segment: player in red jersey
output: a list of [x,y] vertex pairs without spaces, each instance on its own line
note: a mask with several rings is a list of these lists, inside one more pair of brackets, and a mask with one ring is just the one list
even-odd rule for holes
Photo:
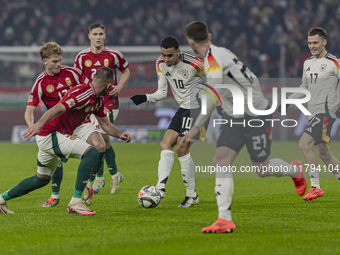
[[[107,110],[107,115],[111,123],[118,117],[119,107],[118,95],[130,76],[129,65],[120,52],[116,50],[104,47],[104,41],[106,37],[105,30],[105,26],[99,23],[94,23],[89,26],[89,32],[88,36],[92,46],[80,52],[76,57],[74,66],[81,70],[84,75],[91,80],[92,80],[96,72],[100,67],[105,66],[112,68],[114,71],[114,81],[112,90],[105,96],[105,107]],[[98,124],[95,118],[91,117],[92,123],[99,127],[99,132],[101,132],[106,144],[105,158],[110,174],[112,178],[111,183],[111,193],[116,193],[119,189],[120,179],[124,179],[118,171],[115,159],[115,153],[111,145],[110,138]],[[97,174],[94,184],[90,178],[87,187],[96,193],[105,185],[105,181],[103,177],[103,165]],[[123,73],[119,82],[117,83],[116,75],[117,69]]]
[[[31,91],[27,105],[25,115],[26,122],[29,127],[34,124],[34,112],[41,100],[47,106],[47,110],[55,106],[71,87],[75,86],[81,83],[88,83],[88,79],[83,75],[78,68],[61,65],[63,52],[60,46],[54,42],[47,42],[39,51],[42,61],[45,66],[44,72],[39,75]],[[80,139],[86,141],[93,146],[97,148],[100,152],[104,152],[105,148],[105,144],[99,133],[96,130],[94,125],[93,125],[88,121],[76,129],[73,135]],[[60,185],[63,175],[62,162],[54,173],[52,177],[52,196],[44,203],[43,207],[51,207],[57,205],[59,202],[59,197]]]
[[77,127],[81,125],[91,114],[95,114],[100,125],[108,134],[128,142],[132,139],[128,133],[122,133],[111,123],[107,119],[104,107],[104,101],[103,96],[107,94],[113,83],[113,70],[104,66],[97,73],[92,84],[84,84],[71,88],[60,101],[60,102],[46,112],[37,123],[28,128],[23,134],[23,138],[29,139],[37,134],[37,142],[39,149],[37,163],[38,166],[36,175],[23,180],[14,187],[0,195],[0,212],[5,213],[14,213],[7,206],[5,201],[23,195],[48,184],[50,179],[60,160],[66,163],[69,158],[77,158],[81,160],[78,169],[73,196],[67,208],[69,213],[76,213],[80,215],[94,215],[95,212],[87,208],[81,201],[81,196],[86,184],[88,177],[93,169],[102,163],[102,159],[98,160],[99,151],[86,142],[72,135]]

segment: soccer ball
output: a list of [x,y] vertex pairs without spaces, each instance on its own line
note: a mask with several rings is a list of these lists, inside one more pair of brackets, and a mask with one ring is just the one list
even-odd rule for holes
[[161,195],[158,189],[154,186],[147,185],[149,186],[144,186],[139,192],[138,197],[138,201],[141,206],[145,208],[153,208],[157,206],[160,203],[161,199]]

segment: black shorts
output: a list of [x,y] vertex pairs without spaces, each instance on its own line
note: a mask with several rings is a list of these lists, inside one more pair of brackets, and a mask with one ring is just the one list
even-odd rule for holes
[[[182,137],[189,131],[196,120],[198,115],[199,115],[201,110],[200,108],[190,109],[179,108],[172,119],[170,124],[169,125],[168,129],[175,130],[178,134],[179,132],[179,137]],[[204,125],[205,130],[207,129],[209,122],[209,118]],[[202,134],[198,135],[196,139],[201,138],[200,135],[205,135],[201,129]]]
[[[271,115],[269,116],[254,117],[238,118],[233,118],[227,115],[223,115],[221,119],[225,119],[229,122],[221,125],[220,129],[220,133],[217,142],[216,147],[220,147],[222,146],[227,147],[239,153],[243,146],[246,145],[249,154],[252,161],[259,163],[263,162],[269,157],[272,137],[272,131],[270,125],[271,122],[265,121],[265,119],[272,119]],[[253,126],[260,126],[262,127],[252,127],[248,125],[248,121],[254,119],[259,119],[263,121],[263,127],[260,121],[252,121],[251,124]],[[231,124],[232,123],[243,123],[241,124]]]
[[330,133],[332,128],[333,122],[334,124],[335,119],[330,117],[328,114],[316,114],[311,120],[310,118],[307,128],[306,127],[305,133],[310,134],[308,135],[312,136],[315,141],[314,145],[317,145],[322,143],[326,145],[328,147],[330,147]]

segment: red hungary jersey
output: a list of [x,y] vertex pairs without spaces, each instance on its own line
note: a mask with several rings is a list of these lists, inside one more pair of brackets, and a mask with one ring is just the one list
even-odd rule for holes
[[48,75],[46,71],[45,71],[39,75],[31,91],[27,105],[37,107],[41,99],[49,110],[51,108],[58,103],[61,98],[65,95],[68,90],[72,87],[82,83],[88,83],[88,79],[83,75],[79,69],[62,65],[61,68],[60,73],[54,76]]
[[61,133],[66,134],[72,135],[75,129],[83,123],[92,113],[100,117],[106,117],[106,114],[104,110],[104,98],[102,97],[98,98],[96,95],[92,84],[82,84],[77,86],[70,89],[66,94],[59,102],[63,104],[66,108],[66,112],[59,115],[55,118],[46,123],[44,127],[41,130],[38,135],[42,136],[46,136],[52,131],[57,131]]
[[[88,48],[80,52],[77,56],[75,60],[75,67],[81,70],[84,75],[92,81],[97,70],[103,66],[108,67],[114,70],[114,81],[113,86],[118,84],[116,76],[116,68],[118,68],[121,72],[125,70],[129,65],[120,52],[116,50],[104,47],[103,51],[97,54],[92,53],[91,48]],[[108,93],[105,97],[105,107],[108,109],[118,109],[119,107],[118,96],[110,96]]]

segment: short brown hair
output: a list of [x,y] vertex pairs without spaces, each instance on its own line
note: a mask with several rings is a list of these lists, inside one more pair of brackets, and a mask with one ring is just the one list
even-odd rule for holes
[[206,24],[204,22],[200,21],[194,21],[186,25],[186,34],[188,38],[193,40],[198,43],[204,43],[209,41],[208,32],[208,28]]
[[114,81],[114,73],[113,69],[112,69],[108,67],[101,67],[101,68],[97,70],[95,76],[94,75],[94,80],[101,82],[108,82],[113,83]]
[[45,59],[49,58],[53,55],[63,55],[64,52],[63,51],[59,45],[55,42],[49,42],[45,44],[41,47],[39,51],[38,51],[41,57],[41,59]]
[[105,32],[105,26],[98,22],[94,22],[96,23],[92,23],[89,27],[89,31],[90,33],[93,29],[97,28],[100,28],[104,30]]
[[325,38],[323,39],[327,39],[327,34],[326,30],[320,27],[316,27],[312,29],[308,32],[308,36],[309,36],[320,35],[318,36]]

